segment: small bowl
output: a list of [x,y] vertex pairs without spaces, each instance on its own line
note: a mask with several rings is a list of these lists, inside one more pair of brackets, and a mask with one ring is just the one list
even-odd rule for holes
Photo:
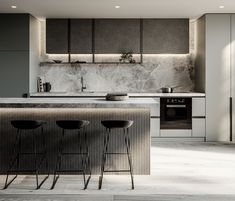
[[106,100],[109,101],[124,101],[129,99],[129,98],[128,94],[124,93],[108,93],[106,96]]
[[62,60],[52,60],[56,63],[62,63]]

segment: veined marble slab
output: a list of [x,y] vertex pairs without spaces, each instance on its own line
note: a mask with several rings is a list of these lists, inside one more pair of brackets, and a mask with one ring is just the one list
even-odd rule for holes
[[118,107],[125,108],[149,108],[152,106],[157,106],[160,102],[151,98],[131,98],[127,100],[123,101],[107,101],[103,98],[1,98],[0,101],[0,107],[6,108],[7,107],[21,107],[19,108],[26,107],[49,107],[47,108],[54,107],[65,107],[74,108],[72,107],[81,108],[120,108]]

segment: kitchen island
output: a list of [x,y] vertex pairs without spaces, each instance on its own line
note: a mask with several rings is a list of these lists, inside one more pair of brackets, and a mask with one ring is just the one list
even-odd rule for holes
[[[103,98],[97,98],[93,99],[85,98],[13,98],[2,98],[0,101],[0,120],[1,124],[0,131],[1,154],[0,159],[0,172],[4,173],[6,170],[16,135],[16,130],[11,125],[9,121],[19,119],[39,119],[47,122],[43,129],[46,134],[46,140],[47,144],[50,170],[52,172],[55,166],[56,157],[61,131],[56,125],[56,120],[65,119],[83,119],[91,122],[87,129],[92,171],[93,174],[100,174],[101,157],[103,144],[103,134],[105,130],[101,124],[101,120],[114,119],[124,119],[133,120],[134,124],[130,129],[131,144],[134,170],[134,174],[150,174],[150,110],[160,103],[152,98],[131,99],[124,101],[107,101]],[[124,140],[122,135],[118,135],[116,131],[112,135],[110,151],[117,151],[121,152],[124,148]],[[114,156],[108,164],[108,168],[122,169],[127,167],[128,163],[126,156]],[[66,135],[67,139],[64,143],[66,151],[77,150],[76,133],[72,132]],[[75,156],[74,158],[65,158],[65,169],[74,169],[78,164],[78,160]],[[24,135],[23,149],[27,150],[30,149],[31,141],[30,135]],[[31,164],[26,161],[24,164],[28,169],[32,168]]]

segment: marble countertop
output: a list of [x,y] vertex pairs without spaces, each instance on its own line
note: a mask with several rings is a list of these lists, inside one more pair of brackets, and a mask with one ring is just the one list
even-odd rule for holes
[[127,100],[123,101],[107,101],[103,98],[58,98],[54,97],[52,98],[0,98],[0,107],[3,108],[9,107],[13,108],[36,107],[36,108],[41,107],[59,107],[64,108],[62,107],[77,108],[119,108],[117,107],[126,108],[141,108],[150,108],[160,103],[156,100],[152,98],[131,98]]
[[[66,92],[42,92],[38,93],[34,93],[30,94],[30,97],[102,97],[106,96],[107,92],[82,92],[78,93]],[[131,97],[205,97],[205,93],[190,92],[186,93],[146,93],[142,92],[144,93],[129,93],[127,94]]]

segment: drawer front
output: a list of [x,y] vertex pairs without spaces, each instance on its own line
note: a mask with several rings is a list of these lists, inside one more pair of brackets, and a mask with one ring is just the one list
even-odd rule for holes
[[150,131],[151,137],[159,137],[160,135],[160,118],[151,118],[150,127]]
[[205,119],[206,118],[193,118],[192,121],[192,133],[193,137],[205,137],[205,133],[206,127],[205,122],[206,124]]
[[163,129],[165,130],[160,130],[160,136],[163,137],[191,137],[192,135],[192,130],[180,130],[182,129],[176,130],[171,130],[165,129],[167,130]]
[[192,116],[195,117],[199,117],[197,116],[204,117],[205,115],[205,98],[192,98]]

